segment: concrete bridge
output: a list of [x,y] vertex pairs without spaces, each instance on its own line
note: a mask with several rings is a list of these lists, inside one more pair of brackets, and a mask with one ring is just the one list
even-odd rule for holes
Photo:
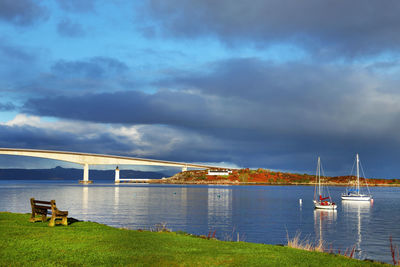
[[[189,168],[204,169],[217,168],[219,167],[205,165],[177,162],[156,160],[140,158],[128,157],[109,155],[85,153],[62,151],[43,150],[27,149],[4,148],[0,148],[0,154],[9,155],[25,156],[59,160],[83,165],[83,179],[81,182],[86,184],[91,182],[89,179],[89,165],[140,165],[161,166],[178,167],[185,171]],[[115,181],[118,182],[123,179],[119,179],[119,170],[117,166],[115,174]]]

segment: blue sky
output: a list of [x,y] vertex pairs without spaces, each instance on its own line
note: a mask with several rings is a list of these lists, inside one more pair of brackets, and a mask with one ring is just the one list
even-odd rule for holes
[[[350,172],[355,154],[359,153],[369,177],[398,177],[400,100],[399,79],[400,3],[394,0],[385,2],[305,0],[300,3],[286,0],[254,1],[158,0],[131,1],[79,0],[62,1],[2,0],[0,6],[0,147],[66,150],[190,162],[215,163],[241,167],[264,168],[311,173],[315,171],[316,159],[320,155],[328,175],[346,175]],[[36,159],[1,156],[0,167],[51,167],[62,163]]]

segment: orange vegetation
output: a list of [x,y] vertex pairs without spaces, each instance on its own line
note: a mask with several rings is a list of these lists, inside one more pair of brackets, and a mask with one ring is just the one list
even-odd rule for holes
[[[186,183],[247,183],[251,184],[255,183],[266,184],[311,184],[315,183],[315,175],[279,172],[263,169],[252,170],[248,169],[243,169],[233,170],[231,174],[222,176],[212,175],[208,175],[207,170],[188,171],[179,173],[163,182]],[[331,184],[349,184],[355,180],[355,176],[339,176],[335,177],[324,177],[323,179],[324,183]],[[368,185],[400,185],[400,179],[379,179],[371,178],[367,179]]]

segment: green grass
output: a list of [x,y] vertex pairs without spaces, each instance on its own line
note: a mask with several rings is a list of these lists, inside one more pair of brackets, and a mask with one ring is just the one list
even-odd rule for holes
[[113,228],[105,225],[91,222],[75,222],[67,226],[48,227],[47,223],[37,222],[32,224],[28,220],[30,215],[0,212],[0,266],[382,266],[381,264],[355,260],[340,256],[316,252],[310,252],[286,247],[240,242],[230,242],[214,240],[208,240],[186,235],[168,232],[157,233],[146,231],[137,231]]

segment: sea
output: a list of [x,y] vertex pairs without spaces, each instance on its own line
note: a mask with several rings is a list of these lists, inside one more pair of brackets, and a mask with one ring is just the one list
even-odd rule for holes
[[326,251],[349,255],[353,251],[353,258],[368,259],[392,263],[390,237],[394,246],[400,247],[400,187],[370,187],[373,198],[373,202],[341,202],[340,194],[345,191],[345,187],[329,187],[329,193],[338,206],[337,211],[315,210],[313,204],[314,186],[296,186],[192,185],[126,184],[116,184],[112,182],[97,181],[89,185],[82,185],[75,181],[0,180],[0,211],[31,213],[30,201],[31,197],[41,200],[56,200],[58,209],[69,211],[69,216],[79,220],[96,222],[119,228],[154,230],[164,227],[172,231],[181,231],[197,235],[214,236],[218,239],[229,241],[240,241],[269,244],[285,244],[297,235],[301,241],[316,244],[323,243]]

